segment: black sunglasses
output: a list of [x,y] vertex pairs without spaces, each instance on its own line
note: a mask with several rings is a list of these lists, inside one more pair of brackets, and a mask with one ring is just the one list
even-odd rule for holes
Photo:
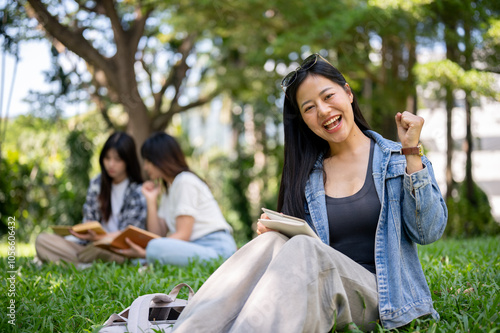
[[301,65],[296,68],[296,69],[285,76],[281,82],[281,86],[282,90],[286,93],[286,88],[288,88],[295,80],[297,76],[297,72],[300,70],[307,70],[311,68],[317,63],[318,59],[320,59],[325,62],[329,64],[333,67],[333,65],[318,53],[315,53],[305,58]]

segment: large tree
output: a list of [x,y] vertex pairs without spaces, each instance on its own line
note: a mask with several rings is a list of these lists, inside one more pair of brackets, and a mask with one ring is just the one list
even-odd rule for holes
[[[311,0],[307,3],[278,0],[230,1],[222,0],[213,2],[181,0],[174,2],[149,2],[137,0],[120,1],[108,0],[92,1],[76,0],[21,0],[29,16],[37,19],[42,29],[59,52],[71,51],[86,62],[91,79],[83,73],[77,80],[83,81],[91,97],[110,126],[117,127],[109,113],[110,106],[120,104],[128,115],[128,129],[140,143],[152,131],[163,130],[175,114],[207,102],[224,87],[237,103],[270,99],[270,108],[279,96],[278,77],[282,76],[291,62],[300,62],[300,55],[321,50],[345,73],[354,89],[364,94],[363,103],[374,122],[375,128],[390,137],[395,137],[393,122],[384,121],[398,110],[416,110],[415,82],[411,69],[415,63],[416,25],[421,16],[420,1],[396,1],[387,6],[383,1],[328,2]],[[201,88],[186,92],[190,74],[193,82]],[[219,84],[201,85],[209,77]],[[269,60],[273,63],[271,71],[263,67]],[[206,52],[211,55],[203,60],[201,52]]]
[[[87,71],[79,76],[79,80],[84,81],[89,96],[101,112],[104,119],[110,127],[119,127],[109,114],[110,108],[115,105],[121,106],[128,116],[127,131],[132,134],[140,145],[151,132],[165,129],[174,115],[210,101],[219,91],[217,87],[206,85],[210,61],[200,62],[203,51],[198,44],[204,39],[202,26],[193,25],[181,31],[175,29],[175,3],[166,2],[100,0],[96,1],[75,0],[77,1],[25,0],[19,2],[24,8],[29,17],[37,20],[40,28],[59,53],[73,53],[85,61]],[[198,89],[190,89],[188,80],[194,80],[198,85]]]

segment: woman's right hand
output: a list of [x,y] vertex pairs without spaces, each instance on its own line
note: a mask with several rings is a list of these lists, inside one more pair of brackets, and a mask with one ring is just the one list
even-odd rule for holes
[[[276,231],[273,229],[268,228],[261,223],[262,222],[257,222],[257,231],[256,231],[258,235],[260,235],[266,232],[271,231]],[[262,213],[260,219],[268,219],[270,218],[266,215],[268,214]]]
[[93,230],[89,229],[87,233],[78,233],[70,229],[69,232],[74,236],[80,239],[85,240],[92,242],[97,241],[109,235],[105,234],[98,234]]
[[156,200],[158,196],[160,191],[159,186],[157,186],[151,181],[147,181],[142,184],[142,192],[148,201],[154,201]]
[[137,244],[136,244],[129,239],[130,238],[125,238],[125,242],[130,246],[128,249],[125,249],[111,248],[112,251],[129,258],[146,258],[146,250]]

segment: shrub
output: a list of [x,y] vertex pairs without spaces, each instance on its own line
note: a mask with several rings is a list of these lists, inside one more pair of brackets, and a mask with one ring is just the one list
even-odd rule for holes
[[52,224],[65,224],[69,225],[79,223],[82,218],[82,207],[85,200],[86,189],[88,185],[93,145],[81,131],[71,131],[66,138],[66,144],[69,149],[69,156],[66,160],[64,172],[60,175],[45,169],[43,161],[33,161],[21,162],[19,151],[8,151],[0,161],[0,229],[0,238],[5,234],[7,221],[9,216],[13,217],[17,220],[16,236],[19,242],[30,242],[40,232]]
[[500,227],[491,214],[491,207],[486,193],[478,186],[474,183],[474,202],[469,201],[466,195],[466,188],[465,181],[457,185],[457,195],[448,200],[447,204],[449,213],[448,223],[444,233],[446,236],[461,237],[467,237],[483,235],[494,235],[500,233]]

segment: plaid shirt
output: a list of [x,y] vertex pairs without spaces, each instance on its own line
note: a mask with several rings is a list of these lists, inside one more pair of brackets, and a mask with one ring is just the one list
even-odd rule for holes
[[[146,230],[147,207],[145,198],[142,193],[140,184],[130,182],[125,191],[123,204],[119,214],[115,217],[118,222],[118,229],[121,230],[125,229],[129,224]],[[98,198],[100,192],[101,176],[99,175],[91,180],[87,193],[85,204],[83,206],[83,221],[98,221],[103,223]]]

